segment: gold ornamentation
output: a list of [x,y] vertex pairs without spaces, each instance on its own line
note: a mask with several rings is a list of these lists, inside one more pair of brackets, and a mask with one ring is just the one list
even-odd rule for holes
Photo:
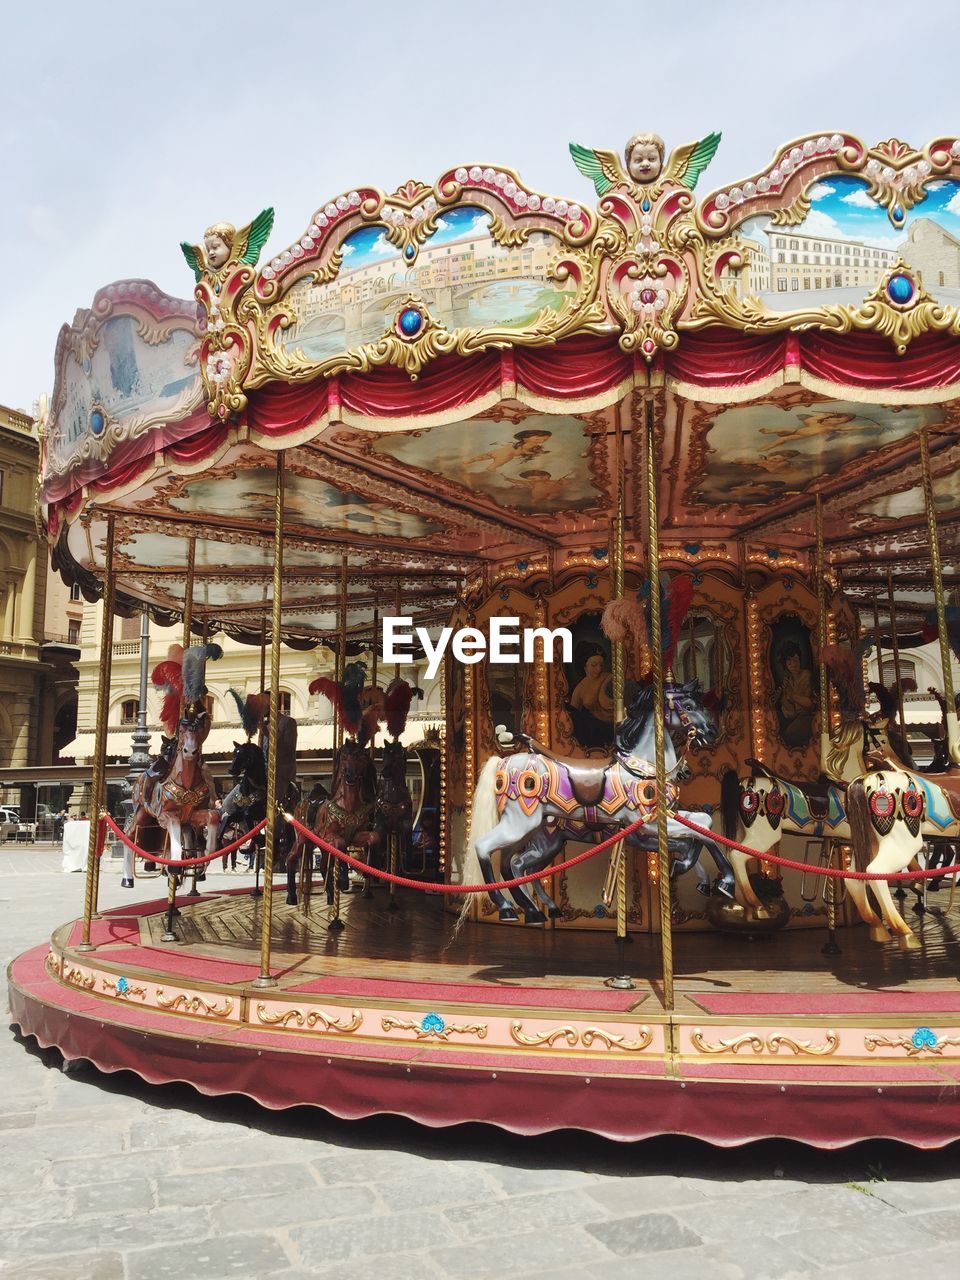
[[917,1057],[928,1053],[940,1056],[947,1047],[960,1047],[960,1036],[940,1037],[929,1028],[920,1027],[912,1035],[890,1036],[869,1034],[864,1037],[864,1043],[867,1050],[873,1052],[879,1048],[891,1048],[902,1049],[911,1057]]
[[219,1018],[229,1017],[235,1005],[231,997],[225,997],[222,1006],[218,1006],[215,1002],[197,994],[188,995],[182,992],[168,998],[163,988],[158,988],[156,995],[157,1004],[164,1009]]
[[552,1047],[559,1040],[564,1040],[570,1048],[575,1047],[579,1040],[579,1034],[575,1028],[567,1025],[540,1032],[532,1032],[528,1033],[524,1031],[522,1022],[513,1022],[510,1026],[510,1033],[513,1040],[520,1045],[538,1047]]
[[146,998],[147,988],[140,986],[133,986],[124,978],[113,980],[102,978],[102,987],[104,991],[112,992],[117,997],[123,999],[138,997],[142,1000]]
[[77,967],[66,968],[65,966],[62,976],[63,981],[84,990],[93,990],[96,984],[96,975],[88,973]]
[[492,216],[490,223],[490,235],[498,245],[508,248],[516,247],[525,244],[529,238],[531,228],[527,226],[512,226],[498,216]]
[[262,1002],[256,1006],[257,1019],[262,1023],[287,1028],[292,1021],[297,1027],[305,1027],[312,1030],[319,1026],[324,1033],[334,1031],[347,1034],[358,1030],[364,1020],[361,1011],[354,1009],[348,1021],[338,1017],[333,1017],[319,1009],[313,1009],[306,1013],[299,1008],[271,1011]]
[[752,1033],[711,1042],[706,1040],[702,1029],[698,1028],[692,1032],[691,1039],[698,1051],[709,1054],[736,1053],[746,1048],[755,1054],[766,1053],[776,1055],[784,1049],[798,1056],[824,1056],[834,1053],[839,1045],[839,1035],[829,1030],[824,1033],[826,1038],[824,1044],[816,1045],[810,1040],[801,1041],[786,1035],[776,1034],[765,1037]]
[[805,219],[811,208],[811,200],[804,192],[796,197],[792,203],[775,211],[771,219],[772,224],[776,226],[790,226],[799,225]]
[[61,957],[51,949],[48,953],[46,958],[45,965],[47,971],[57,978],[61,978]]
[[415,1032],[417,1040],[435,1040],[448,1041],[451,1035],[473,1035],[480,1039],[485,1039],[488,1032],[487,1024],[478,1023],[454,1025],[445,1023],[439,1016],[427,1014],[420,1022],[398,1019],[391,1016],[385,1016],[380,1020],[384,1033],[393,1030],[406,1030]]
[[616,1049],[631,1052],[641,1051],[649,1046],[652,1041],[653,1037],[648,1027],[644,1025],[638,1028],[639,1034],[635,1040],[628,1040],[624,1035],[607,1032],[599,1028],[587,1028],[580,1033],[580,1041],[586,1047],[590,1047],[595,1041],[599,1041],[608,1049]]

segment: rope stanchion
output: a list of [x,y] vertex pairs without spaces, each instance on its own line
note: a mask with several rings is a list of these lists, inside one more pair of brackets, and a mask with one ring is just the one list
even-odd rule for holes
[[[248,842],[267,826],[264,818],[244,834],[230,844],[205,855],[187,859],[168,859],[142,849],[107,815],[100,820],[104,830],[104,839],[106,828],[112,830],[116,837],[137,856],[164,866],[173,866],[179,868],[204,865],[216,858],[229,854]],[[98,854],[102,854],[104,841],[100,838]]]
[[[373,867],[339,850],[318,836],[288,813],[284,812],[283,817],[304,839],[323,851],[364,873],[396,885],[431,893],[437,892],[461,895],[508,889],[542,879],[545,873],[541,871],[508,880],[470,885],[424,882],[393,874]],[[647,825],[641,818],[588,850],[564,862],[552,866],[547,874],[561,873],[598,855]]]
[[915,881],[960,874],[960,863],[944,868],[930,868],[913,872],[886,873],[866,872],[810,864],[759,851],[734,841],[696,823],[675,812],[672,816],[679,822],[694,832],[707,837],[724,846],[775,865],[804,872],[811,872],[837,879],[850,879],[864,881]]

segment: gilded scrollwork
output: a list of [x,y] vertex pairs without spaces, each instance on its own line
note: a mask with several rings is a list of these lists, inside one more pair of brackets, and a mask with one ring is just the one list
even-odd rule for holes
[[560,1026],[544,1031],[526,1031],[522,1022],[514,1021],[510,1026],[511,1037],[518,1045],[533,1047],[545,1047],[552,1048],[557,1042],[562,1040],[570,1047],[575,1047],[579,1040],[579,1034],[576,1029],[568,1025]]
[[705,1054],[737,1054],[743,1049],[757,1055],[762,1054],[778,1055],[782,1049],[797,1056],[826,1056],[834,1053],[840,1045],[839,1035],[831,1029],[824,1032],[824,1041],[816,1044],[811,1040],[802,1040],[783,1034],[762,1036],[753,1032],[712,1041],[707,1039],[700,1027],[691,1032],[691,1042],[698,1051]]
[[382,1017],[381,1024],[383,1031],[388,1033],[392,1030],[402,1030],[414,1032],[417,1040],[433,1040],[448,1041],[451,1035],[464,1036],[473,1036],[479,1039],[485,1039],[488,1033],[488,1026],[484,1023],[472,1023],[454,1024],[448,1023],[439,1014],[429,1013],[418,1022],[407,1019],[401,1019],[388,1015]]
[[314,1030],[319,1027],[323,1033],[335,1032],[347,1034],[357,1031],[363,1023],[363,1017],[361,1011],[355,1009],[350,1012],[349,1018],[332,1016],[322,1010],[313,1008],[308,1010],[296,1007],[285,1009],[272,1009],[262,1003],[256,1005],[256,1013],[258,1021],[264,1024],[286,1028],[292,1024],[299,1028]]
[[156,1000],[159,1007],[170,1011],[217,1018],[228,1018],[234,1009],[234,1000],[230,997],[225,997],[219,1005],[215,999],[209,999],[197,993],[188,994],[181,992],[168,997],[163,987],[156,990]]

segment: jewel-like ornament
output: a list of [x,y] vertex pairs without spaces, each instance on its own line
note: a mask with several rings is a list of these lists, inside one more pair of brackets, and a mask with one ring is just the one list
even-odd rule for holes
[[938,1044],[938,1038],[931,1028],[922,1026],[914,1031],[911,1037],[911,1042],[916,1050],[921,1050],[925,1048],[932,1049],[936,1049]]
[[98,408],[91,409],[89,420],[90,429],[93,435],[98,436],[102,434],[105,428],[106,422],[104,412]]
[[445,1029],[445,1023],[443,1018],[437,1013],[432,1012],[424,1015],[420,1025],[421,1032],[425,1034],[432,1034],[441,1035]]
[[890,301],[899,306],[907,305],[913,297],[915,292],[915,287],[911,278],[903,273],[897,273],[891,277],[887,284],[886,291]]
[[412,339],[419,333],[423,326],[424,318],[420,311],[412,307],[406,307],[400,314],[398,318],[398,329],[403,337]]

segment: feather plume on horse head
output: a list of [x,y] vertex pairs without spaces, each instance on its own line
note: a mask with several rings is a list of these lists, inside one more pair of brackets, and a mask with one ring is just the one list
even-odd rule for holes
[[[666,573],[661,573],[659,582],[661,609],[661,641],[664,667],[669,668],[673,662],[683,623],[689,611],[694,593],[693,583],[689,575],[680,575],[671,579]],[[652,627],[651,615],[650,584],[647,580],[640,589],[635,599],[628,597],[609,603],[605,608],[601,624],[605,634],[614,642],[622,640],[631,634],[644,650],[649,646],[649,633]]]
[[183,696],[183,679],[182,668],[183,650],[180,644],[173,644],[169,646],[166,659],[155,667],[151,676],[151,682],[164,693],[159,719],[169,737],[175,738],[180,716],[180,708]]
[[182,671],[183,687],[183,699],[185,706],[194,710],[199,710],[203,698],[208,691],[205,682],[205,670],[207,660],[218,660],[224,655],[220,644],[208,643],[198,646],[194,646],[186,650],[183,655]]
[[341,725],[348,734],[356,736],[361,728],[363,720],[363,709],[359,698],[363,690],[366,671],[366,665],[361,662],[347,664],[342,683],[328,677],[319,677],[310,683],[307,690],[312,694],[320,693],[331,702]]
[[269,710],[269,694],[262,693],[256,694],[248,694],[245,700],[238,691],[232,687],[227,690],[233,697],[238,708],[241,723],[248,740],[251,740],[260,729]]
[[395,677],[387,688],[384,701],[385,721],[388,733],[396,740],[405,729],[410,707],[414,697],[423,698],[423,691],[404,680]]
[[822,653],[822,659],[832,678],[837,692],[840,706],[841,718],[845,721],[855,720],[863,714],[865,709],[865,692],[863,686],[861,661],[850,645],[845,643],[825,646]]

